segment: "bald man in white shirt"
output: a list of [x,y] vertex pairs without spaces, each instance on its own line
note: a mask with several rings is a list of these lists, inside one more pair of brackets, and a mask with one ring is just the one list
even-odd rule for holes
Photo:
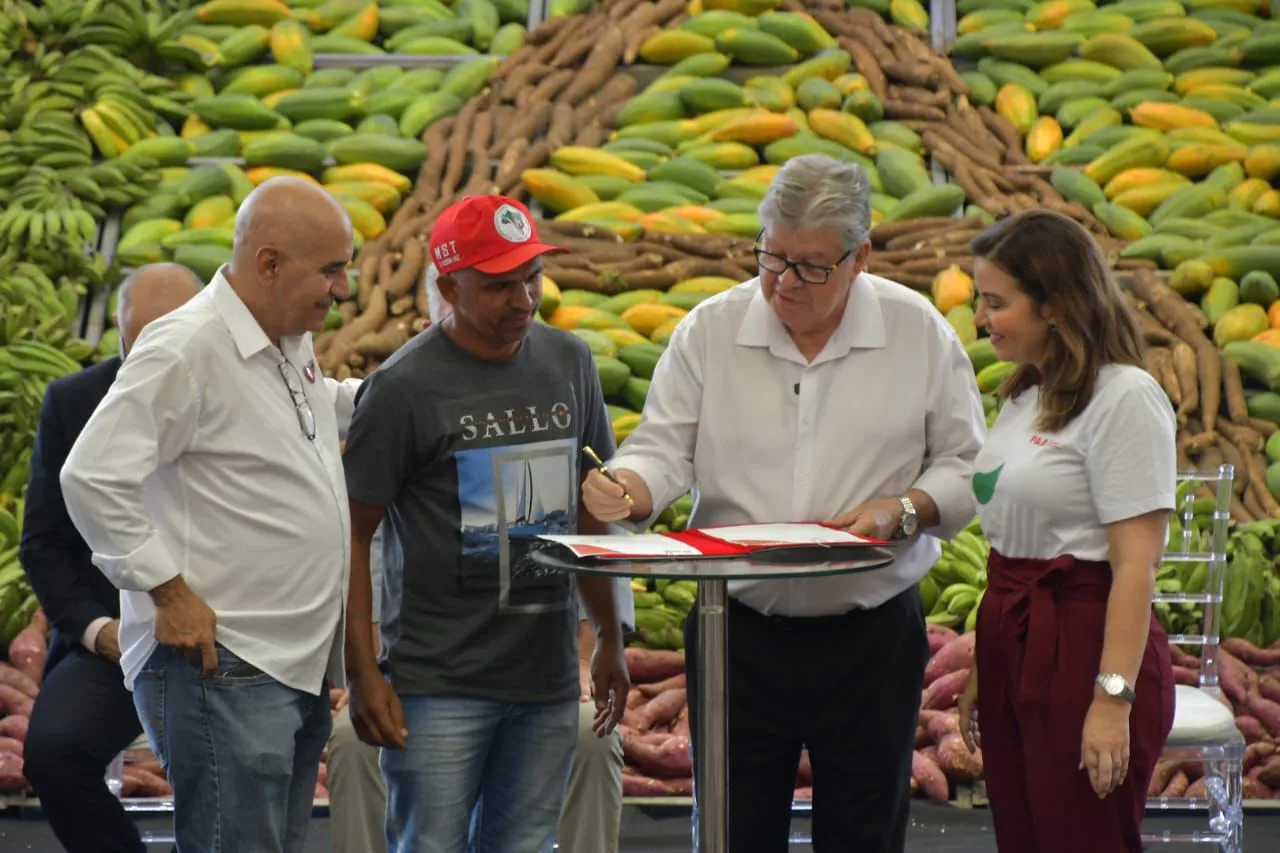
[[[807,746],[814,774],[814,849],[901,853],[905,844],[911,757],[927,652],[924,617],[916,585],[940,555],[939,541],[969,524],[977,508],[968,480],[986,431],[979,393],[965,349],[942,315],[920,294],[864,271],[871,250],[868,176],[858,166],[812,155],[791,159],[780,169],[759,209],[763,230],[756,249],[761,276],[700,303],[677,328],[655,372],[641,422],[609,464],[629,493],[592,470],[586,479],[582,499],[598,520],[649,524],[664,507],[696,485],[699,495],[690,526],[832,520],[856,534],[898,541],[892,567],[863,574],[809,579],[729,582],[729,815],[732,851],[785,852],[798,760]],[[696,695],[696,631],[686,630],[691,698]]]
[[93,552],[93,561],[122,592],[119,639],[124,673],[146,731],[175,788],[175,838],[182,853],[242,850],[269,853],[300,850],[307,833],[319,759],[331,726],[326,681],[342,679],[342,617],[349,572],[350,520],[339,442],[350,421],[357,382],[339,384],[320,375],[311,342],[333,302],[347,297],[353,234],[348,217],[327,191],[300,179],[276,178],[255,188],[238,212],[232,261],[189,303],[147,327],[71,452],[60,476],[68,511]]

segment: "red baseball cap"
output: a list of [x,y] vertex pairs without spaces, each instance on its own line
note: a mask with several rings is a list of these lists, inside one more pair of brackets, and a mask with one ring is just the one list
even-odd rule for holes
[[542,254],[567,251],[563,248],[544,244],[539,239],[528,209],[517,200],[500,195],[485,194],[466,197],[447,208],[432,226],[429,248],[432,261],[441,274],[470,267],[488,275],[505,273]]

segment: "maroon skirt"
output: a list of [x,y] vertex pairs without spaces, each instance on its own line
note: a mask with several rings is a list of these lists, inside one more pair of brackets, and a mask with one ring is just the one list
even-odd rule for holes
[[1081,561],[1069,556],[1048,560],[1006,558],[993,550],[988,561],[988,586],[977,617],[976,660],[979,673],[979,719],[986,786],[1000,853],[1141,853],[1140,831],[1149,782],[1174,721],[1174,683],[1166,632],[1152,613],[1146,651],[1135,687],[1137,698],[1130,715],[1130,765],[1124,784],[1100,800],[1080,766],[1083,725],[1094,696],[1103,644],[1107,604],[1112,578],[1110,563]]

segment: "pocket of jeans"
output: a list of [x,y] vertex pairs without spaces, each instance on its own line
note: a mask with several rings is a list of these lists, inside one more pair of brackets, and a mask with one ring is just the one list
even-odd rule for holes
[[271,677],[255,666],[245,661],[219,644],[217,648],[218,656],[218,666],[214,675],[210,680],[219,683],[234,685],[242,685],[266,682],[270,681]]

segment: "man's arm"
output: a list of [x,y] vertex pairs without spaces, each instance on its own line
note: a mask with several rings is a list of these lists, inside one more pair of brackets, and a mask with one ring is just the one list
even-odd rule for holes
[[357,378],[348,379],[340,382],[325,376],[324,382],[334,397],[335,417],[339,438],[345,440],[352,420],[363,379]]
[[624,469],[637,475],[644,482],[650,501],[638,501],[629,520],[636,529],[646,529],[670,503],[690,490],[694,484],[693,454],[696,442],[703,390],[703,368],[695,318],[678,326],[656,367],[640,423],[627,439],[610,464],[615,473]]
[[373,599],[374,595],[371,567],[371,556],[373,540],[385,516],[385,508],[373,506],[351,499],[350,506],[352,538],[349,593],[348,597],[345,656],[347,669],[353,676],[362,675],[377,669],[378,648],[374,641]]
[[60,482],[68,514],[92,550],[94,562],[119,590],[151,591],[180,579],[177,564],[152,525],[143,502],[143,484],[154,471],[178,458],[189,445],[198,427],[201,391],[179,354],[154,345],[137,347],[119,372],[116,381],[75,442],[61,470]]
[[389,507],[398,496],[405,480],[417,470],[418,438],[413,403],[389,375],[381,372],[361,385],[343,457],[349,497],[352,534],[350,580],[347,610],[345,658],[348,671],[352,721],[358,735],[368,744],[397,749],[405,749],[408,735],[401,705],[378,667],[373,617],[372,545]]
[[932,366],[926,413],[926,452],[922,471],[908,493],[919,511],[920,531],[942,538],[954,536],[974,519],[977,507],[972,487],[973,463],[985,440],[987,432],[981,400],[974,377],[972,364],[958,338],[940,319],[938,353]]
[[57,400],[60,382],[49,385],[44,397],[30,467],[23,522],[20,559],[30,583],[54,627],[67,636],[78,639],[92,652],[99,630],[113,617],[96,599],[85,572],[97,570],[88,562],[80,563],[76,556],[82,541],[66,509],[59,480],[59,473],[68,455],[69,443]]

